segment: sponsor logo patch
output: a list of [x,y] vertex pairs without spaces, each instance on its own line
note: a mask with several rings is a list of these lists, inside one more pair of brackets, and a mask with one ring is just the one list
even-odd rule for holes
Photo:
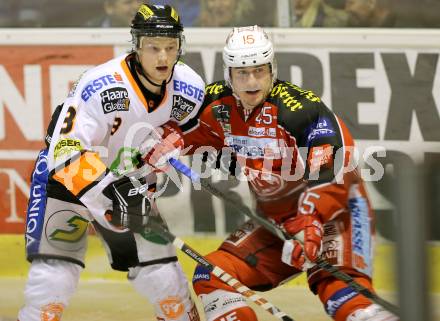
[[284,187],[285,183],[281,176],[273,172],[256,170],[249,168],[245,169],[246,176],[254,191],[260,198],[264,198],[269,197],[275,195],[279,195],[279,193]]
[[79,140],[75,139],[66,138],[58,141],[54,148],[54,158],[56,159],[64,155],[69,154],[76,151],[80,151],[82,148],[81,143]]
[[223,92],[224,90],[224,86],[220,84],[216,83],[211,84],[213,85],[209,85],[205,87],[205,90],[206,94],[211,95],[217,95]]
[[213,115],[219,122],[228,123],[229,123],[230,117],[230,108],[232,107],[225,105],[216,105],[212,107],[212,111]]
[[159,305],[161,310],[168,320],[169,319],[178,319],[183,315],[184,311],[184,306],[180,297],[172,296],[171,296],[161,301],[160,300]]
[[59,303],[52,303],[42,307],[41,311],[40,318],[43,321],[60,321],[64,308],[63,304]]
[[89,82],[84,88],[81,93],[81,97],[86,103],[90,98],[91,96],[99,90],[108,86],[112,84],[121,83],[123,83],[122,77],[119,73],[115,72],[114,74],[110,75],[105,75]]
[[48,217],[45,232],[46,237],[49,243],[55,248],[67,251],[77,251],[81,249],[85,246],[83,242],[80,242],[86,233],[88,226],[88,220],[85,219],[77,213],[69,210],[62,210],[53,213]]
[[309,157],[308,161],[311,174],[317,171],[318,173],[321,167],[327,168],[331,168],[333,165],[333,147],[329,144],[324,144],[326,145],[312,147],[309,153]]
[[26,230],[25,234],[26,244],[26,249],[28,253],[37,253],[38,251],[43,226],[46,201],[46,187],[49,172],[48,168],[47,149],[41,151],[38,157],[32,177],[32,181],[31,185],[26,218]]
[[337,259],[339,255],[338,254],[340,248],[339,243],[337,240],[330,240],[323,243],[323,254],[324,258],[328,260],[333,259]]
[[172,117],[178,121],[181,121],[185,118],[193,111],[195,107],[195,103],[179,95],[173,95],[173,104],[171,112],[171,117]]
[[209,270],[204,267],[200,265],[198,265],[195,270],[195,272],[192,281],[194,283],[198,281],[204,280],[208,281],[212,278],[211,277]]
[[205,305],[204,309],[205,313],[207,313],[215,310],[219,307],[217,306],[218,304],[220,299],[218,298],[214,299],[211,303],[210,301],[209,303]]
[[328,315],[334,317],[337,312],[341,306],[352,298],[359,294],[357,292],[350,288],[344,288],[340,290],[339,290],[328,299],[325,305],[325,309]]
[[138,12],[143,16],[145,20],[148,20],[152,15],[153,17],[154,13],[148,6],[144,5],[143,5],[139,8]]
[[116,87],[107,90],[100,93],[101,98],[101,102],[103,109],[104,113],[107,114],[116,111],[128,111],[129,109],[130,101],[127,90],[121,87]]
[[256,127],[250,126],[248,130],[248,135],[251,136],[257,137],[261,137],[266,135],[266,128],[264,127]]
[[351,213],[352,237],[353,261],[353,266],[358,270],[370,276],[372,275],[371,245],[370,228],[370,224],[368,212],[368,206],[364,197],[356,197],[349,200],[349,206]]
[[241,302],[245,303],[246,301],[244,297],[242,296],[238,296],[240,297],[234,297],[225,299],[225,300],[222,305],[224,307],[229,305],[233,305]]
[[278,140],[271,138],[258,138],[243,136],[230,135],[225,138],[225,145],[226,145],[234,149],[237,154],[249,158],[254,159],[259,158],[280,159],[286,156],[283,148],[279,146]]
[[183,93],[184,94],[190,97],[192,97],[196,99],[201,102],[202,100],[203,102],[204,95],[204,91],[202,88],[198,88],[194,86],[183,81],[177,80],[173,80],[173,85],[174,91]]
[[326,117],[320,117],[316,122],[311,125],[308,131],[309,132],[308,137],[308,141],[310,142],[315,139],[318,138],[334,136],[335,132],[332,124],[330,120]]

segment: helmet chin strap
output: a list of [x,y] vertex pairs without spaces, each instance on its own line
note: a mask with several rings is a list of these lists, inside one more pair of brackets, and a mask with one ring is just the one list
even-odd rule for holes
[[166,86],[171,80],[173,76],[174,70],[174,68],[178,60],[173,64],[172,71],[167,81],[165,80],[160,84],[158,84],[154,82],[147,76],[143,67],[139,60],[138,54],[136,52],[136,59],[134,60],[135,62],[136,71],[141,75],[152,85],[156,87],[161,87],[161,93],[162,95],[165,91],[165,88]]

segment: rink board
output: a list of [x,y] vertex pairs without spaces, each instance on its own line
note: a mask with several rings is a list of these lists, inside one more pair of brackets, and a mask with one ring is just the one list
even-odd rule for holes
[[[387,239],[392,240],[391,222],[399,216],[394,215],[389,186],[397,167],[403,162],[408,165],[440,159],[440,85],[440,30],[337,29],[315,28],[301,29],[267,29],[275,45],[279,78],[311,90],[342,118],[352,133],[359,151],[360,174],[368,183],[367,188],[377,216],[377,232]],[[0,233],[22,233],[25,228],[25,213],[29,188],[29,179],[35,158],[43,144],[44,134],[54,108],[65,99],[78,76],[89,68],[130,50],[129,29],[67,29],[2,29],[0,37]],[[227,224],[235,214],[225,210],[225,205],[209,195],[191,190],[187,179],[182,179],[183,190],[164,193],[158,201],[166,203],[164,213],[170,226],[179,236],[201,233],[215,233],[222,235],[234,229]],[[221,79],[223,75],[221,51],[229,28],[189,28],[185,30],[187,43],[184,61],[195,70],[208,82]],[[244,188],[234,186],[228,189],[238,199],[249,205]],[[433,222],[433,240],[440,241],[439,222]]]

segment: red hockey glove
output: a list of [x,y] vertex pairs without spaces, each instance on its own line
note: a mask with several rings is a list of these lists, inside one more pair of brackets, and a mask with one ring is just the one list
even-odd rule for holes
[[174,122],[169,122],[155,129],[155,131],[158,133],[154,136],[158,136],[152,144],[150,143],[153,146],[143,155],[143,159],[146,163],[160,171],[166,171],[169,166],[168,160],[171,158],[178,158],[184,146],[184,142],[182,137],[182,133],[180,129]]
[[314,263],[318,258],[322,250],[322,245],[323,229],[320,217],[316,214],[299,214],[296,216],[288,219],[283,223],[283,227],[289,235],[295,236],[299,240],[286,240],[284,243],[282,253],[282,261],[287,264],[296,267],[297,269],[305,271],[315,265]]

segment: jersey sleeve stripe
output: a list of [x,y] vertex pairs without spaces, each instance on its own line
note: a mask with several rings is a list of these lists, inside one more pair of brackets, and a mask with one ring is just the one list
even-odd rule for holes
[[107,167],[100,159],[97,153],[88,151],[84,151],[76,157],[72,158],[62,165],[56,168],[53,175],[53,179],[59,182],[63,185],[74,195],[78,197],[94,186],[107,172]]

